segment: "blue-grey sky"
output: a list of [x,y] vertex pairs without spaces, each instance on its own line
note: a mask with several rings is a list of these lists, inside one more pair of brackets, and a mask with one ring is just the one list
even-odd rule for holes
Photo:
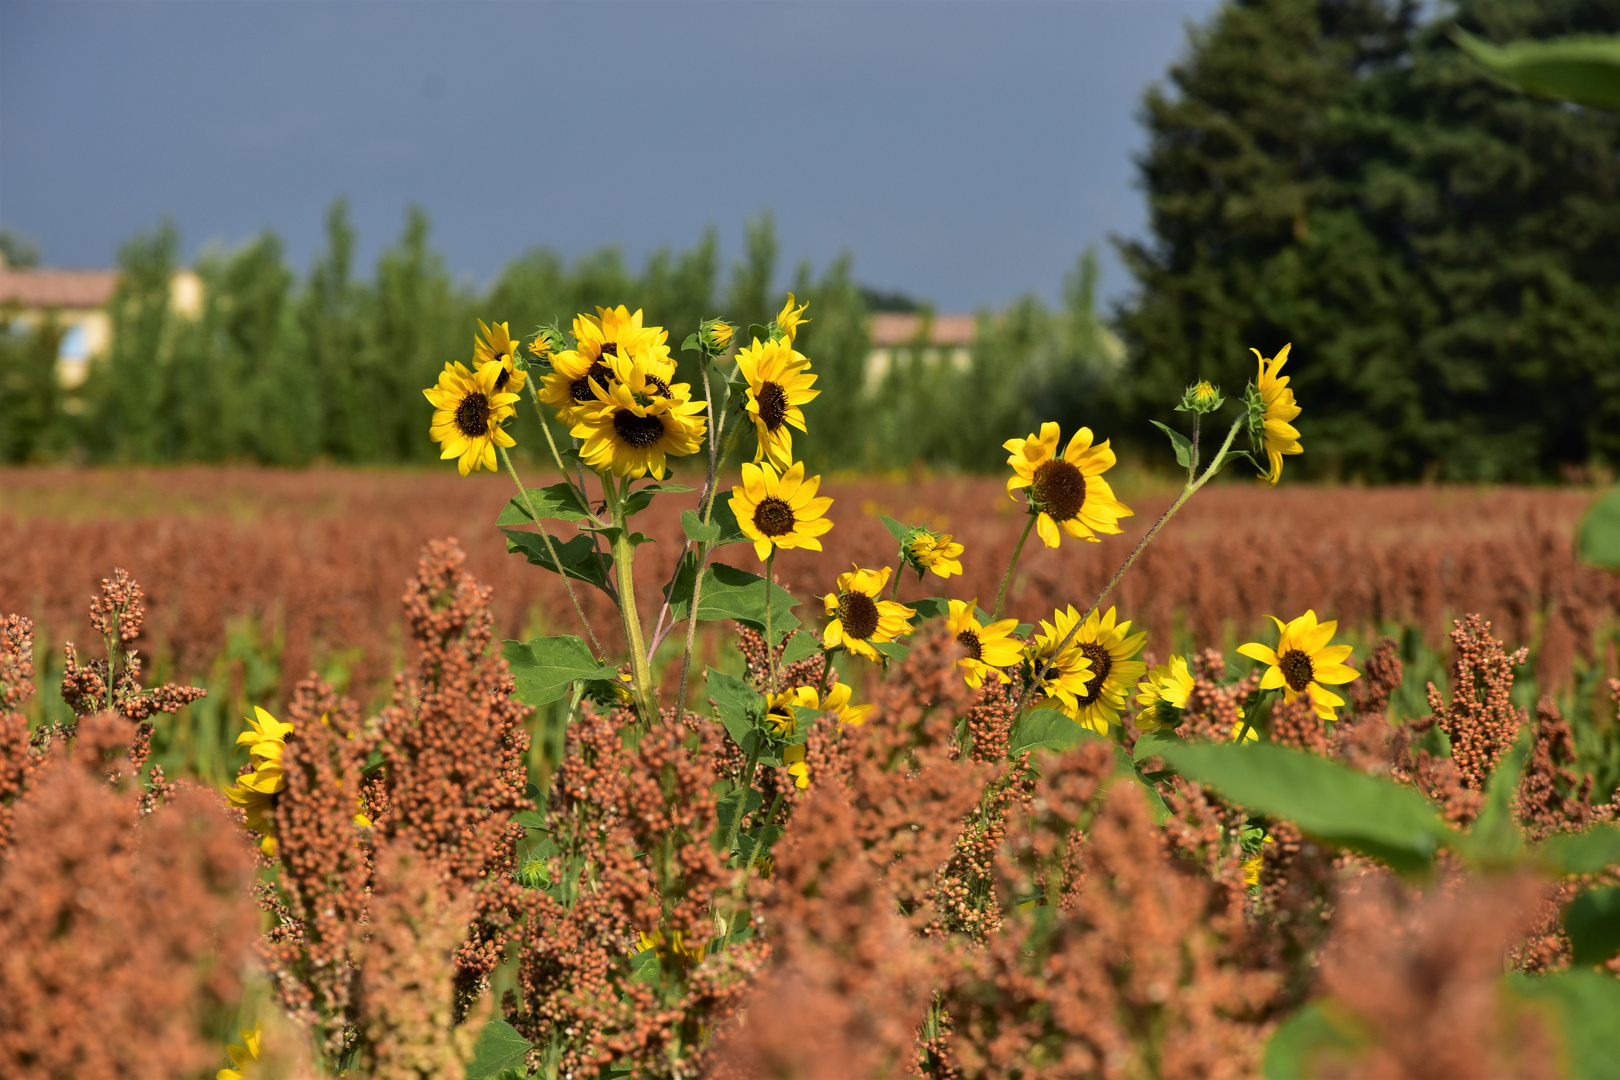
[[[544,244],[571,256],[617,243],[635,265],[658,246],[689,247],[713,223],[728,257],[740,251],[745,217],[768,207],[777,220],[786,274],[801,257],[819,266],[847,248],[859,280],[957,309],[999,304],[1027,290],[1056,297],[1063,274],[1086,245],[1142,229],[1145,216],[1131,158],[1143,140],[1134,116],[1142,93],[1184,49],[1186,22],[1206,19],[1216,0],[1068,0],[1064,2],[832,2],[672,0],[661,2],[0,2],[0,223],[36,241],[50,265],[109,266],[120,241],[171,214],[190,254],[209,243],[238,244],[266,227],[279,232],[300,271],[320,246],[324,208],[338,194],[349,197],[365,266],[399,233],[406,205],[420,203],[433,218],[435,244],[459,278],[484,286],[522,250]],[[1110,255],[1103,289],[1116,295],[1129,285]]]

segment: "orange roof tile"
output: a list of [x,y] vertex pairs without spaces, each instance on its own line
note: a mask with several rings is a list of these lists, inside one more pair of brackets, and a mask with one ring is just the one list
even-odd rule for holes
[[118,273],[111,270],[36,270],[0,268],[0,304],[15,303],[26,308],[89,309],[99,307],[110,298],[116,286]]
[[[876,347],[896,347],[909,345],[916,340],[922,316],[914,313],[883,312],[872,315],[870,327],[870,341]],[[976,338],[977,317],[969,313],[945,313],[933,316],[928,335],[928,343],[936,347],[970,346]]]

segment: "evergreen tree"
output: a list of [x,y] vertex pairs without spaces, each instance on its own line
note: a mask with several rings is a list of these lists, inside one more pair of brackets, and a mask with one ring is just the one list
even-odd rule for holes
[[[1524,97],[1485,78],[1448,40],[1444,23],[1418,26],[1416,4],[1391,0],[1242,0],[1223,7],[1170,73],[1176,96],[1154,89],[1143,106],[1151,144],[1139,163],[1150,206],[1151,241],[1120,245],[1140,288],[1120,319],[1133,359],[1122,386],[1137,429],[1147,408],[1203,377],[1237,391],[1253,374],[1252,345],[1268,355],[1292,340],[1294,385],[1308,412],[1305,467],[1378,479],[1437,474],[1453,478],[1528,478],[1554,474],[1561,463],[1620,458],[1620,118]],[[1463,0],[1456,21],[1492,40],[1620,30],[1620,9],[1603,0]]]

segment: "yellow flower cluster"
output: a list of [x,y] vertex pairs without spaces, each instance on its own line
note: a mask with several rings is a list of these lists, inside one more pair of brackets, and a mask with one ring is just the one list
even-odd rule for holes
[[252,770],[238,777],[236,782],[224,792],[229,804],[245,811],[247,827],[262,835],[261,848],[267,856],[275,857],[277,844],[274,822],[267,815],[273,805],[274,797],[286,788],[286,782],[282,767],[282,758],[287,737],[293,733],[294,726],[277,720],[264,709],[256,706],[253,717],[246,719],[250,729],[239,734],[236,745],[248,747]]

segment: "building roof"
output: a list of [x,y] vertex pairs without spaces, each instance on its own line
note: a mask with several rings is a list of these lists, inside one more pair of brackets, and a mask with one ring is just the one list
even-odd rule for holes
[[110,298],[116,286],[118,273],[111,270],[35,270],[0,267],[0,304],[14,303],[27,308],[93,309],[101,306]]
[[[870,342],[877,347],[903,347],[911,344],[917,339],[922,319],[921,314],[884,312],[872,315],[870,330]],[[942,313],[933,316],[928,329],[928,344],[939,347],[970,346],[976,338],[977,317],[969,313]]]

